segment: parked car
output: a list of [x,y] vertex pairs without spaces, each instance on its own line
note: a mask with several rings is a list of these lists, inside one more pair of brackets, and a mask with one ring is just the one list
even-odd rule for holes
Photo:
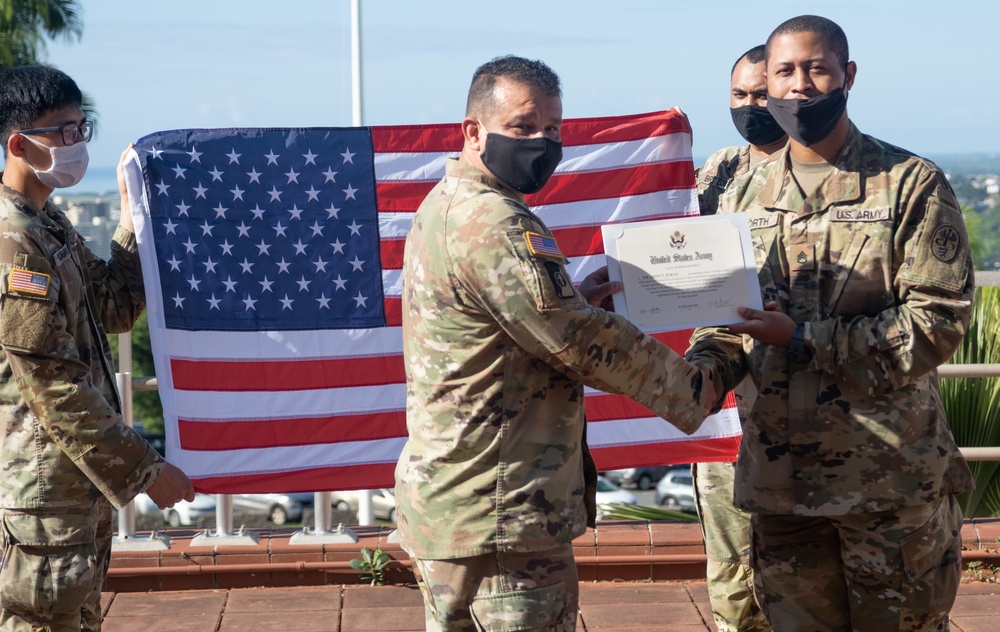
[[214,514],[216,510],[216,496],[209,494],[196,493],[194,501],[182,501],[167,509],[160,510],[149,496],[144,493],[136,496],[133,502],[136,514],[149,515],[160,514],[165,524],[172,527],[189,526],[197,526],[201,517]]
[[[382,489],[372,490],[372,512],[375,518],[394,523],[396,522],[396,505],[393,489]],[[349,510],[357,512],[359,504],[359,491],[340,491],[331,493],[331,503],[334,508],[344,511]]]
[[671,470],[657,483],[654,499],[657,504],[670,509],[676,509],[692,513],[696,512],[694,494],[693,479],[689,468]]
[[614,503],[636,504],[637,500],[634,494],[620,488],[616,485],[607,480],[604,476],[599,476],[597,483],[597,519],[603,518],[604,508],[608,505]]
[[303,504],[288,494],[268,493],[270,494],[242,494],[233,496],[233,509],[251,513],[261,513],[266,514],[272,523],[279,526],[291,521],[300,521],[303,511]]
[[643,491],[652,489],[658,481],[662,479],[666,473],[676,466],[647,466],[643,467],[621,469],[604,472],[603,475],[611,482],[622,487],[634,487]]

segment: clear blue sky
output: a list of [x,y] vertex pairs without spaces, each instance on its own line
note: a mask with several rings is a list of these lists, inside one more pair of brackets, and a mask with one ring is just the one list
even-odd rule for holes
[[[495,56],[510,53],[544,60],[562,77],[566,118],[636,113],[681,106],[689,115],[694,131],[694,156],[702,159],[719,147],[741,143],[728,114],[728,75],[735,57],[764,39],[783,20],[808,11],[831,18],[845,29],[859,73],[847,109],[861,130],[922,155],[973,152],[1000,153],[1000,83],[995,74],[1000,4],[994,0],[944,2],[883,0],[779,0],[695,2],[668,0],[507,0],[503,2],[473,2],[466,0],[362,0],[364,125],[460,121],[468,85],[475,67]],[[349,0],[172,0],[163,3],[128,0],[84,0],[84,33],[80,42],[54,42],[48,46],[48,61],[68,72],[96,102],[101,130],[90,146],[92,167],[113,167],[127,142],[157,130],[193,127],[297,126],[346,126],[351,124]],[[88,179],[73,191],[88,190]]]

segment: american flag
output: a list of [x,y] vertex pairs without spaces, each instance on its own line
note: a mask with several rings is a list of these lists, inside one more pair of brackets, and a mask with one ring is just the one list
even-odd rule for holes
[[[148,135],[137,142],[125,169],[146,284],[151,337],[166,425],[168,458],[190,475],[199,491],[215,493],[280,492],[391,487],[395,462],[406,439],[404,374],[399,323],[403,243],[414,211],[462,146],[461,129],[455,124],[351,128],[175,130]],[[547,186],[527,201],[553,231],[575,282],[604,264],[601,224],[697,214],[689,124],[679,113],[669,111],[632,116],[566,120],[563,129],[564,159]],[[629,399],[587,389],[588,440],[599,469],[734,458],[740,426],[732,401],[690,438]],[[681,353],[686,348],[690,331],[651,333]]]
[[33,272],[17,268],[13,268],[10,274],[9,281],[9,289],[12,291],[21,291],[44,296],[47,292],[50,278],[48,274]]

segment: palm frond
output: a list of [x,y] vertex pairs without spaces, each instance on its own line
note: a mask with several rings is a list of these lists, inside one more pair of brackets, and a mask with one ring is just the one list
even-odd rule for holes
[[[946,378],[941,380],[941,396],[952,431],[959,447],[1000,447],[1000,378]],[[987,364],[1000,363],[1000,287],[977,287],[971,322],[964,341],[948,363],[967,364]],[[977,489],[959,496],[964,515],[968,517],[980,517],[1000,515],[1000,461],[970,462]]]

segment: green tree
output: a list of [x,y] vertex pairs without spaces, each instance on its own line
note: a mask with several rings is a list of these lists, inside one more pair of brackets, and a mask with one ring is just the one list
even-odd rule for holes
[[[137,321],[131,333],[132,351],[132,377],[151,377],[155,375],[155,371],[146,313],[144,312]],[[152,434],[162,434],[164,430],[164,422],[161,402],[157,391],[133,391],[133,419],[137,422],[141,421],[145,432]],[[110,335],[109,340],[117,367],[118,361],[118,335]]]
[[[941,393],[942,401],[957,444],[961,447],[1000,447],[1000,378],[986,378],[941,378]],[[959,348],[949,362],[960,364],[977,364],[1000,363],[1000,288],[985,286],[977,288],[973,313],[969,329]],[[994,461],[970,462],[976,485],[976,490],[958,496],[964,516],[968,518],[1000,515],[1000,462]]]
[[45,58],[46,50],[46,39],[62,38],[68,41],[79,40],[83,29],[81,9],[77,0],[0,0],[0,66],[9,67],[37,63]]
[[[0,0],[0,68],[44,63],[47,51],[46,39],[63,39],[67,41],[79,41],[83,32],[82,11],[78,0]],[[81,105],[85,115],[95,123],[95,133],[97,125],[96,109],[93,100],[84,91]]]

